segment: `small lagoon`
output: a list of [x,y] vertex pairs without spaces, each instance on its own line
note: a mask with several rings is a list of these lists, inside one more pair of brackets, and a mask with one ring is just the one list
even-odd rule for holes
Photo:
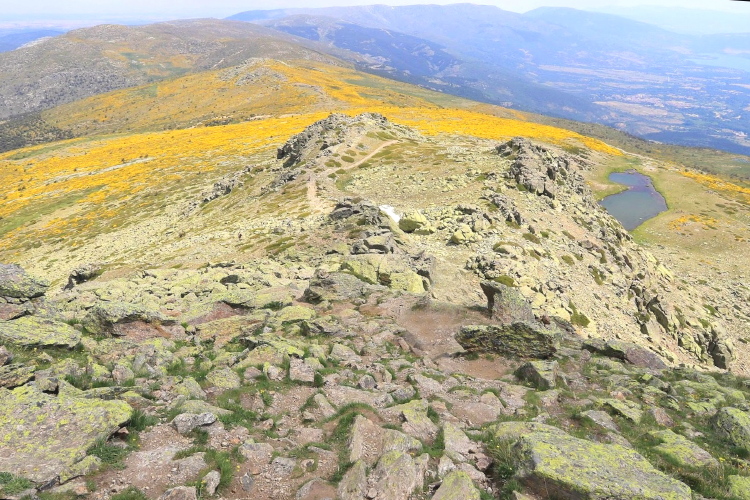
[[608,177],[611,181],[628,186],[627,190],[604,198],[600,204],[628,230],[633,230],[648,220],[667,210],[667,205],[665,199],[654,187],[650,178],[635,171],[631,170],[626,172],[613,173]]

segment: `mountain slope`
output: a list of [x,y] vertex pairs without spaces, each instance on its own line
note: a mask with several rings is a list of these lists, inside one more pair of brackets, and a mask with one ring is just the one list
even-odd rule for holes
[[329,56],[300,44],[298,39],[254,25],[213,20],[194,20],[133,27],[106,25],[77,30],[32,46],[0,55],[0,119],[45,109],[93,95],[183,75],[192,72],[233,66],[253,57],[304,58],[334,62]]

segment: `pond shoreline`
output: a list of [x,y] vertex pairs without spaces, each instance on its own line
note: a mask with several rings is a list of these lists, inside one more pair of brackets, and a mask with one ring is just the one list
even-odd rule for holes
[[618,193],[606,197],[598,202],[630,232],[645,222],[668,210],[666,200],[656,189],[651,178],[632,169],[624,172],[616,172],[609,175],[608,179],[612,182],[625,186],[626,189]]

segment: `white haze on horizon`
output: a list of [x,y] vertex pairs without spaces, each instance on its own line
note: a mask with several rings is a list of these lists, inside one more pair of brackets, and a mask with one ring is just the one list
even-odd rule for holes
[[[265,0],[261,2],[254,0],[213,0],[209,3],[204,0],[183,0],[179,2],[172,0],[87,0],[28,0],[4,6],[0,15],[0,28],[45,26],[71,29],[105,23],[140,24],[162,21],[204,17],[223,18],[248,10],[262,10],[282,8],[366,5],[378,3],[391,5],[436,4],[458,3],[463,0]],[[596,0],[479,0],[472,3],[497,6],[502,9],[517,12],[525,12],[541,6],[568,7],[586,10],[603,10],[607,8],[637,7],[648,5],[667,7],[678,7],[728,12],[750,15],[750,3],[724,0],[609,0],[604,3]]]

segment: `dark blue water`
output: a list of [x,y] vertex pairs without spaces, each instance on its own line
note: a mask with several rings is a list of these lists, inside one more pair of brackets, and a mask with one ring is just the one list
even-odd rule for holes
[[650,178],[634,171],[619,173],[614,173],[609,176],[609,180],[630,187],[625,191],[605,198],[599,203],[628,230],[633,230],[646,221],[667,210],[667,204],[662,195],[655,190]]

